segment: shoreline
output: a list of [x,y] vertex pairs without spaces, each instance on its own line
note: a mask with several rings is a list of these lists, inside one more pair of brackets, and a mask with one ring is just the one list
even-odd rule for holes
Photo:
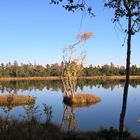
[[[35,80],[39,80],[37,81],[42,80],[61,80],[61,77],[59,76],[50,76],[48,77],[0,77],[0,81],[20,81]],[[82,80],[80,79],[87,80],[125,80],[125,76],[89,76],[87,77],[81,77],[77,78],[79,79]],[[132,76],[131,74],[130,79],[140,79],[140,76],[136,75]]]

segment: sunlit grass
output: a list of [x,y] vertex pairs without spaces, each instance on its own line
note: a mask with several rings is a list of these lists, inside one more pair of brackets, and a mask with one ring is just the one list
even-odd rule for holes
[[94,104],[101,101],[100,97],[97,96],[92,94],[86,94],[80,93],[76,93],[72,96],[71,95],[67,96],[64,96],[64,103],[72,105],[76,107],[77,105],[77,107],[80,106],[78,107],[82,106],[81,107],[89,105]]
[[25,95],[21,95],[11,94],[2,94],[4,95],[0,95],[0,106],[9,106],[7,105],[11,106],[26,105],[30,105],[35,103],[35,101],[34,97]]

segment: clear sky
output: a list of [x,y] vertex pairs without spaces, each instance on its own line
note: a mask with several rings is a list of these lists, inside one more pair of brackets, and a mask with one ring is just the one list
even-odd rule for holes
[[[76,35],[80,32],[89,31],[94,33],[94,37],[86,42],[83,48],[87,55],[85,64],[99,65],[108,64],[112,62],[116,65],[125,65],[126,47],[121,47],[124,39],[124,35],[119,31],[114,29],[115,25],[111,21],[112,16],[112,11],[107,9],[103,7],[104,0],[99,0],[96,2],[92,3],[96,16],[95,18],[91,18],[84,12],[82,21],[82,13],[80,12],[71,13],[66,11],[60,6],[49,5],[49,0],[0,0],[0,63],[4,62],[5,63],[11,61],[17,60],[19,62],[28,63],[29,60],[31,63],[44,64],[60,63],[62,60],[62,49],[65,45],[69,45],[75,42]],[[140,32],[137,35],[133,37],[132,55],[132,59],[131,64],[136,64],[140,66],[140,42]],[[87,0],[90,2],[92,0]]]

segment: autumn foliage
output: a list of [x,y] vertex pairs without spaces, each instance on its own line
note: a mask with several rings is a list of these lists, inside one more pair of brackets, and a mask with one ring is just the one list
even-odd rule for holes
[[83,63],[85,58],[85,54],[81,52],[79,55],[75,55],[78,48],[78,45],[83,42],[84,42],[90,38],[92,37],[92,33],[90,32],[83,32],[85,33],[78,34],[77,38],[77,42],[72,45],[71,45],[64,47],[63,52],[63,61],[62,76],[62,80],[64,89],[64,93],[67,95],[71,94],[72,96],[75,93],[77,81],[78,78],[83,69]]

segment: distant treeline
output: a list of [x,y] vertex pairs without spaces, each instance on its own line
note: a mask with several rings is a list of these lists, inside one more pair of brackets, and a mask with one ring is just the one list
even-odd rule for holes
[[[49,65],[48,63],[46,66],[45,66],[34,64],[34,65],[30,63],[26,64],[20,63],[19,65],[17,61],[15,61],[12,63],[10,62],[5,64],[3,63],[0,64],[0,77],[35,77],[40,76],[38,77],[51,76],[61,76],[62,71],[62,67],[63,63],[59,64],[58,63]],[[106,64],[102,66],[95,66],[89,65],[91,66],[85,67],[83,68],[83,72],[80,74],[83,76],[104,76],[121,75],[125,75],[125,67],[123,66],[116,66],[112,63],[108,64],[110,65]],[[140,75],[140,67],[135,66],[137,65],[132,65],[131,68],[131,75]]]

